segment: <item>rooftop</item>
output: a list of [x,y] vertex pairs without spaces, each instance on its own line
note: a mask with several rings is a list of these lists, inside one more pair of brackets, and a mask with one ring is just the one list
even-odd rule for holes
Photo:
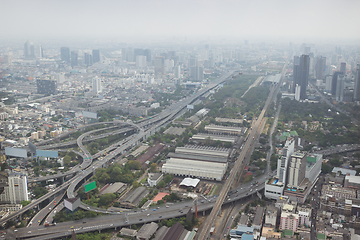
[[198,186],[197,185],[200,181],[199,179],[185,178],[180,184],[180,186],[194,187]]

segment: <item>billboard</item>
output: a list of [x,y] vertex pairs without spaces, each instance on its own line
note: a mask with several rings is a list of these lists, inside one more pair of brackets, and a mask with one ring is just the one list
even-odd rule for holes
[[74,197],[76,198],[72,198],[64,199],[64,206],[71,211],[73,211],[79,207],[81,202],[81,201],[79,197]]
[[14,148],[9,147],[5,147],[5,155],[8,156],[24,158],[27,158],[27,153],[26,149]]
[[36,145],[29,141],[28,144],[29,149],[31,153],[35,154],[36,152]]
[[187,105],[187,109],[194,109],[194,106],[192,105]]
[[86,193],[96,188],[96,182],[94,181],[92,182],[91,182],[87,184],[85,184],[85,193]]
[[97,119],[97,113],[87,111],[83,111],[82,113],[82,117],[85,118],[90,118]]
[[45,157],[54,158],[58,158],[58,151],[41,150],[36,150],[36,156],[39,157]]

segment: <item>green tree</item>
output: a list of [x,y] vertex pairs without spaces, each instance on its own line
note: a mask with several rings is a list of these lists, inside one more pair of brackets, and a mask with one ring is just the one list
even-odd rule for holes
[[108,193],[100,196],[98,204],[100,207],[103,206],[107,207],[113,200],[115,200],[116,197],[115,194],[111,193]]
[[69,155],[66,155],[63,159],[64,166],[69,166],[71,162],[72,159],[71,158]]
[[160,188],[166,187],[165,186],[165,182],[166,181],[162,180],[158,183],[157,187]]
[[135,180],[132,184],[132,185],[134,189],[140,187],[140,183],[139,183],[136,181]]
[[134,170],[138,170],[141,169],[141,163],[137,161],[133,160],[130,161],[126,164],[128,165],[130,169]]
[[165,175],[164,179],[165,183],[170,183],[172,181],[173,177],[172,175],[168,174],[166,175]]
[[157,170],[157,164],[155,163],[151,163],[150,166],[150,172],[156,172]]

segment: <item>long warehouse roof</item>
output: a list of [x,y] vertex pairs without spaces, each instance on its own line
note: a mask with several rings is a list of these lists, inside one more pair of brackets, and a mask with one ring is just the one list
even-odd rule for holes
[[193,135],[192,139],[197,140],[204,140],[208,138],[215,141],[219,140],[223,142],[229,142],[234,143],[236,138],[237,137],[226,136],[216,135],[200,134],[195,134],[197,135]]
[[213,156],[227,158],[229,154],[229,150],[227,151],[220,151],[207,149],[203,149],[189,148],[177,147],[175,151],[175,153],[184,154],[193,154],[197,155],[210,156],[215,157]]
[[214,156],[208,155],[210,156],[194,154],[176,153],[170,152],[168,155],[168,157],[173,158],[180,158],[185,159],[202,161],[213,162],[226,163],[227,161],[227,157],[218,156]]
[[240,134],[243,130],[243,128],[233,127],[228,126],[214,125],[206,125],[205,128],[205,130],[212,130],[229,131],[240,132]]

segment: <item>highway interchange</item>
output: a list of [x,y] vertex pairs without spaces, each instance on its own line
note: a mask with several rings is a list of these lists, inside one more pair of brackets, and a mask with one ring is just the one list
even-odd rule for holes
[[[182,100],[169,107],[155,118],[136,124],[127,122],[123,123],[138,128],[138,133],[127,138],[92,156],[84,147],[82,143],[85,137],[92,133],[88,132],[78,137],[77,144],[83,152],[84,161],[77,169],[70,174],[77,174],[68,181],[16,213],[11,215],[5,219],[1,219],[0,223],[14,218],[48,198],[65,190],[68,197],[74,197],[76,188],[98,168],[103,167],[118,155],[122,154],[133,146],[154,133],[170,121],[200,96],[212,89],[232,75],[235,71],[230,71],[222,77],[215,83],[208,87],[199,91],[196,95]],[[189,209],[193,208],[193,202],[182,202],[175,204],[171,204],[163,206],[158,209],[149,209],[143,212],[139,211],[131,211],[124,213],[95,208],[82,204],[80,207],[86,210],[92,210],[97,212],[108,213],[108,215],[86,220],[59,223],[55,226],[48,227],[40,226],[31,226],[27,228],[20,229],[12,234],[18,238],[43,239],[50,239],[70,235],[72,228],[78,233],[118,227],[176,217],[185,215]],[[257,179],[259,185],[252,188],[250,184],[243,185],[239,188],[233,189],[231,194],[225,194],[216,198],[205,199],[198,202],[198,211],[201,212],[215,207],[217,202],[220,207],[224,203],[232,202],[248,196],[264,188],[265,181],[275,173],[270,174],[266,174]],[[244,150],[251,146],[253,138],[265,112],[264,110],[250,133],[249,140],[245,143]],[[95,161],[94,160],[106,152],[107,154],[103,159]],[[229,189],[232,181],[227,181]],[[273,91],[268,97],[271,99]],[[237,171],[233,171],[234,177]],[[240,155],[239,159],[244,156]],[[182,208],[182,212],[178,211]]]

